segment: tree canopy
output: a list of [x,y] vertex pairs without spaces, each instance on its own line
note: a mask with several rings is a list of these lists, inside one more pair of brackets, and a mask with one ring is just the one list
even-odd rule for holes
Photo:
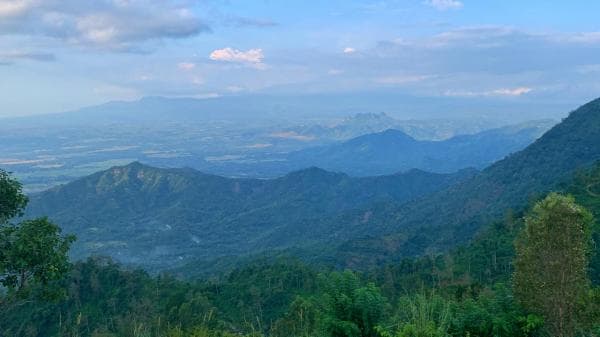
[[23,211],[27,204],[28,200],[27,196],[23,192],[21,183],[15,179],[7,172],[1,169],[0,170],[0,225],[4,224],[11,218],[22,215]]
[[39,283],[45,285],[52,281],[64,277],[69,267],[68,251],[75,237],[71,235],[62,237],[60,228],[44,217],[31,220],[25,220],[16,224],[8,223],[12,218],[22,215],[28,201],[27,196],[23,193],[21,184],[7,172],[0,170],[0,284],[10,290],[14,290],[20,295],[24,295],[27,287],[32,282]]
[[562,337],[574,336],[578,327],[579,314],[585,310],[582,306],[589,290],[590,283],[587,270],[589,253],[591,249],[591,225],[593,220],[591,213],[576,203],[573,197],[552,193],[536,204],[525,219],[525,227],[516,243],[516,254],[514,280],[515,293],[520,301],[527,309],[544,317],[546,330],[553,336]]

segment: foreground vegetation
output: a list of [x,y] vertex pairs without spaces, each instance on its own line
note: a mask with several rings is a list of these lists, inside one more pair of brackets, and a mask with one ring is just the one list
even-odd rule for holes
[[61,235],[59,228],[44,218],[14,224],[9,220],[20,214],[27,201],[21,192],[20,185],[4,172],[0,178],[1,220],[0,278],[5,286],[0,301],[0,336],[241,336],[382,336],[386,337],[491,336],[600,336],[600,301],[598,251],[591,238],[599,236],[591,217],[600,215],[600,201],[596,194],[600,173],[598,168],[580,173],[573,182],[562,189],[575,197],[553,194],[536,203],[526,214],[507,214],[504,220],[492,224],[471,243],[442,255],[430,255],[376,267],[361,273],[307,265],[299,261],[284,258],[254,261],[224,276],[207,280],[180,280],[168,275],[152,276],[141,270],[130,270],[102,257],[76,263],[67,270],[66,253],[73,237]]

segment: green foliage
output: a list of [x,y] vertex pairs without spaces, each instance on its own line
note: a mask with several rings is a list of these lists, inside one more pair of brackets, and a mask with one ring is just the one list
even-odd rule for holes
[[405,296],[401,298],[398,304],[398,310],[394,319],[397,325],[395,334],[384,334],[384,336],[407,337],[445,337],[449,336],[449,330],[451,323],[451,314],[450,303],[438,296],[428,296],[421,294],[413,296]]
[[539,327],[539,322],[533,319],[533,316],[528,317],[526,312],[514,301],[513,295],[511,289],[502,283],[498,283],[483,290],[478,296],[470,298],[455,304],[455,311],[451,331],[453,336],[491,336],[498,337],[529,336],[534,335]]
[[20,182],[13,178],[10,174],[5,171],[0,169],[0,226],[6,223],[11,218],[22,215],[24,209],[29,199],[22,193],[22,186]]
[[523,305],[532,312],[542,315],[545,319],[545,327],[552,336],[574,336],[578,326],[579,313],[583,310],[582,303],[586,298],[590,281],[587,274],[588,256],[590,251],[592,214],[574,202],[574,198],[553,193],[538,203],[526,217],[526,225],[516,243],[517,255],[515,262],[514,285],[516,294]]
[[272,327],[276,320],[283,316],[288,306],[296,297],[313,293],[317,290],[316,271],[295,260],[283,259],[270,262],[261,260],[249,263],[242,268],[235,269],[227,275],[224,279],[208,282],[206,289],[211,291],[207,295],[212,302],[222,310],[223,315],[233,321],[238,322],[239,326],[250,331],[267,331]]
[[20,296],[26,296],[29,283],[38,283],[46,285],[63,277],[68,270],[69,264],[67,254],[71,245],[74,240],[73,236],[60,237],[61,229],[46,218],[41,218],[24,221],[18,224],[11,224],[7,222],[14,217],[22,215],[23,210],[27,205],[28,199],[22,192],[21,184],[4,171],[0,169],[0,284],[11,292],[15,292]]
[[[281,337],[298,336],[426,336],[479,336],[484,337],[537,336],[543,322],[540,317],[524,310],[514,300],[511,289],[497,280],[509,280],[506,274],[493,278],[478,278],[494,264],[490,262],[474,263],[474,259],[486,247],[501,247],[517,230],[507,225],[493,226],[470,245],[444,256],[434,257],[430,256],[373,270],[367,274],[322,271],[319,275],[316,270],[296,261],[258,261],[235,270],[224,277],[206,281],[187,282],[164,275],[153,277],[142,271],[130,270],[104,259],[94,259],[76,264],[60,287],[67,289],[67,296],[58,303],[50,303],[35,299],[31,302],[7,308],[0,317],[0,334],[11,336],[106,336],[119,337],[142,336],[158,337],[177,336],[254,336],[265,335]],[[590,329],[599,322],[597,306],[586,308]],[[496,252],[498,260],[512,255],[503,248]],[[593,290],[589,297],[600,298]],[[501,243],[491,244],[495,236]]]
[[335,272],[326,277],[322,277],[323,291],[318,300],[321,304],[320,320],[320,325],[326,336],[337,337],[368,337],[377,336],[376,327],[384,317],[387,302],[378,289],[372,282],[362,287],[356,274],[349,271],[341,273]]
[[299,296],[290,304],[290,306],[284,316],[277,320],[270,331],[272,336],[277,337],[287,337],[291,336],[302,337],[306,337],[313,336],[314,332],[318,331],[319,316],[320,317],[316,301]]
[[28,284],[34,282],[45,285],[64,276],[68,269],[69,263],[67,254],[71,243],[75,240],[74,236],[61,237],[59,227],[52,223],[46,218],[22,221],[19,225],[0,227],[0,283],[9,289],[19,292],[25,291]]
[[[578,172],[572,182],[561,188],[564,192],[574,196],[578,204],[582,205],[591,212],[596,220],[600,219],[600,162],[588,169],[583,169]],[[600,224],[597,220],[593,227],[592,235],[594,244],[594,249],[590,258],[589,272],[591,280],[594,285],[600,285]]]
[[578,203],[582,205],[592,213],[596,219],[600,218],[600,162],[599,162],[589,168],[585,168],[578,171],[575,175],[573,180],[561,188],[567,193],[574,196]]
[[[361,245],[359,254],[354,254],[357,245],[352,242],[342,245],[338,254],[339,264],[346,265],[368,265],[381,260],[396,260],[403,257],[421,255],[429,251],[442,251],[456,247],[457,243],[467,243],[482,227],[499,218],[509,209],[520,211],[524,210],[530,200],[535,200],[558,188],[561,183],[569,182],[576,171],[600,161],[600,100],[599,98],[580,107],[535,142],[522,151],[514,153],[488,167],[475,177],[441,190],[416,201],[393,207],[373,216],[373,221],[369,223],[371,227],[390,229],[388,233],[372,238]],[[361,212],[356,212],[356,216],[346,220],[346,226],[360,225],[362,221]]]
[[[121,261],[132,262],[154,270],[174,267],[173,256],[181,256],[180,265],[200,259],[202,263],[224,256],[237,256],[291,247],[312,247],[317,244],[325,244],[373,233],[374,229],[363,226],[347,227],[334,219],[346,212],[363,206],[381,202],[402,202],[416,198],[472,176],[474,171],[466,171],[453,174],[438,174],[416,171],[387,176],[357,178],[313,168],[291,173],[276,179],[233,179],[204,174],[190,169],[160,169],[133,163],[126,166],[113,168],[33,196],[27,212],[31,216],[46,215],[60,223],[64,230],[78,235],[78,241],[73,248],[73,257],[80,258],[93,254],[110,256]],[[155,254],[146,254],[157,246],[162,246]]]

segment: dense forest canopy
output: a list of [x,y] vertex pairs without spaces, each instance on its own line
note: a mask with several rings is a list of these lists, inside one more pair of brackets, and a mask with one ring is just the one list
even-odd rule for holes
[[[514,275],[527,275],[532,257],[537,246],[520,240],[516,258],[514,241],[528,231],[536,231],[537,224],[544,225],[546,212],[558,226],[573,224],[572,217],[554,210],[555,199],[563,200],[582,212],[584,221],[577,223],[585,233],[598,234],[597,228],[590,223],[591,214],[600,213],[594,187],[600,178],[600,164],[593,168],[580,171],[571,183],[563,185],[561,191],[575,196],[566,198],[556,194],[538,202],[525,214],[507,212],[504,220],[493,222],[472,242],[444,254],[432,255],[374,267],[366,272],[341,271],[324,266],[318,267],[285,257],[255,260],[220,277],[209,279],[177,279],[167,274],[152,276],[141,270],[131,270],[104,258],[93,258],[75,263],[58,278],[30,282],[27,293],[8,291],[2,297],[0,328],[4,335],[15,336],[269,336],[543,336],[555,333],[553,314],[527,303],[536,296],[537,288],[516,282]],[[600,252],[588,236],[577,242],[563,241],[563,249],[580,251],[583,274],[579,275],[577,311],[569,320],[569,330],[560,336],[592,336],[600,333],[600,294],[597,257]],[[553,270],[535,274],[540,283],[551,278]],[[54,297],[45,296],[46,289],[54,290]],[[551,296],[562,296],[563,292],[553,292],[550,287]],[[5,181],[15,184],[9,175]],[[55,239],[56,235],[43,240]],[[559,237],[550,235],[551,240]]]

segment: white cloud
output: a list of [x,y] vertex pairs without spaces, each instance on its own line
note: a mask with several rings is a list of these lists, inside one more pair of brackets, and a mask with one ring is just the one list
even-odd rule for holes
[[[373,53],[365,55],[376,59],[378,63],[386,63],[388,68],[403,69],[407,67],[417,73],[430,73],[444,75],[473,73],[474,74],[516,74],[528,71],[538,73],[545,70],[560,69],[564,70],[568,67],[597,63],[600,47],[600,43],[593,43],[595,34],[591,33],[535,33],[504,26],[476,26],[454,29],[428,37],[386,41],[381,41]],[[496,85],[505,86],[505,83]],[[520,83],[519,79],[514,83]]]
[[431,76],[423,75],[402,75],[400,76],[388,76],[376,78],[374,81],[381,84],[398,85],[410,83],[419,82],[431,78]]
[[33,4],[32,1],[24,0],[0,0],[0,18],[8,18],[21,15],[27,11]]
[[216,61],[239,63],[249,65],[259,69],[264,69],[265,66],[263,62],[264,56],[262,49],[258,48],[254,49],[250,49],[246,51],[243,51],[229,47],[226,48],[214,50],[209,56],[210,59]]
[[445,96],[462,97],[486,97],[495,96],[516,97],[524,95],[530,93],[533,89],[529,87],[518,87],[514,88],[501,88],[492,90],[484,91],[457,91],[449,90],[444,93]]
[[438,10],[443,11],[450,9],[459,9],[463,7],[464,6],[462,2],[457,0],[426,0],[424,3],[427,5],[432,7]]
[[534,89],[527,87],[519,87],[515,88],[503,88],[490,91],[492,95],[507,96],[520,96],[528,93],[532,91]]
[[351,47],[347,47],[343,49],[343,53],[347,54],[351,54],[356,52],[356,49]]
[[193,70],[196,66],[196,64],[191,62],[180,62],[182,63],[178,63],[178,65],[177,65],[180,70],[187,71]]
[[217,61],[240,62],[257,63],[261,63],[264,57],[262,49],[251,49],[246,51],[242,51],[228,47],[224,48],[215,50],[210,54],[210,58]]
[[205,93],[201,93],[189,96],[191,97],[199,99],[207,99],[218,98],[222,96],[218,93],[214,92],[209,92]]
[[67,44],[108,50],[125,51],[137,51],[150,41],[157,40],[189,37],[211,29],[186,7],[184,2],[174,2],[142,0],[114,0],[96,1],[62,0],[0,0],[0,35],[10,34],[51,38],[54,41],[60,41]]
[[106,15],[91,15],[86,17],[76,18],[76,27],[80,34],[80,40],[87,40],[93,43],[104,44],[114,41],[119,33],[116,22],[111,22],[113,21],[111,17]]

